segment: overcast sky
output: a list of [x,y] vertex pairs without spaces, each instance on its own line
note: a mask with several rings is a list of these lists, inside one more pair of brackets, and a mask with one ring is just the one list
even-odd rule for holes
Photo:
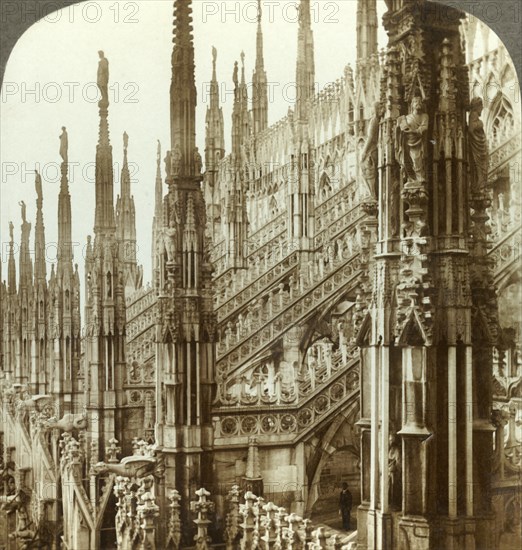
[[[19,40],[7,64],[1,100],[1,207],[0,232],[2,245],[3,279],[7,277],[5,261],[9,219],[15,223],[15,242],[19,239],[20,215],[19,200],[26,200],[28,217],[33,226],[31,237],[33,243],[35,210],[34,169],[39,168],[43,179],[45,220],[49,262],[54,261],[57,230],[57,202],[59,187],[59,137],[62,125],[67,127],[69,138],[70,190],[72,199],[73,239],[77,244],[74,256],[83,276],[83,249],[94,224],[94,164],[98,130],[98,117],[96,77],[99,50],[103,49],[110,63],[109,123],[115,170],[115,195],[119,192],[123,131],[128,133],[133,192],[137,210],[138,257],[145,269],[145,281],[150,280],[150,247],[157,139],[163,144],[162,159],[169,144],[169,91],[171,71],[173,0],[123,1],[104,1],[82,3],[49,15],[30,28]],[[211,47],[218,49],[218,79],[222,82],[221,97],[224,112],[226,141],[230,144],[233,65],[244,49],[247,80],[251,79],[255,56],[257,1],[233,1],[194,0],[194,26],[198,96],[197,139],[202,156],[204,151],[204,119],[208,101],[207,92],[211,69]],[[297,37],[297,2],[293,0],[263,1],[265,64],[273,98],[269,106],[269,124],[273,123],[286,114],[293,101]],[[312,0],[312,17],[315,36],[316,78],[318,89],[340,77],[346,64],[355,62],[356,0]],[[379,20],[386,9],[384,1],[378,0]],[[381,28],[379,36],[380,48],[386,45],[386,36]]]

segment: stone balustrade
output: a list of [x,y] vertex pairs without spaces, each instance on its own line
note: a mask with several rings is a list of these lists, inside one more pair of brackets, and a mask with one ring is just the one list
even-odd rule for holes
[[[233,275],[229,271],[226,277],[221,279],[221,285],[217,285],[214,301],[218,316],[218,321],[222,322],[274,283],[294,272],[299,264],[299,257],[294,247],[290,246],[285,242],[281,242],[279,246],[267,256],[255,256],[255,264],[247,270],[241,270]],[[341,209],[340,217],[333,217],[333,221],[326,218],[322,219],[322,229],[315,237],[316,253],[326,255],[325,262],[333,262],[332,255],[337,255],[339,260],[351,255],[359,240],[356,224],[363,219],[363,213],[358,205],[350,210]],[[317,262],[319,266],[321,261],[320,256]]]
[[273,372],[273,368],[267,368],[265,372],[256,368],[247,371],[219,382],[217,386],[217,393],[214,404],[224,411],[229,407],[265,408],[269,406],[276,406],[302,405],[305,398],[313,394],[332,382],[336,375],[352,366],[353,362],[358,360],[358,353],[357,348],[343,344],[342,349],[332,352],[330,348],[316,358],[311,356],[304,363],[299,372],[295,372],[289,380]]
[[272,502],[268,502],[249,491],[244,494],[244,502],[240,503],[239,494],[239,488],[236,484],[232,488],[227,497],[228,507],[225,532],[226,550],[232,550],[262,548],[269,550],[303,550],[312,549],[347,550],[349,546],[343,546],[338,535],[327,535],[322,527],[314,528],[311,521],[303,518],[294,513],[290,513],[283,507],[278,506]]
[[[287,237],[286,233],[287,215],[285,211],[249,237],[247,247],[247,259],[249,268],[267,264],[265,269],[270,269],[270,265],[274,265],[274,259],[271,264],[269,258],[279,257],[283,258],[294,251],[286,244]],[[340,221],[344,214],[353,207],[355,185],[349,184],[333,194],[316,208],[316,246],[321,246],[325,236],[318,240],[318,236],[326,230],[335,221]],[[214,247],[211,257],[213,263],[217,293],[220,294],[222,279],[227,274],[226,253],[226,244],[223,240]],[[286,246],[287,254],[283,252]]]
[[346,405],[351,400],[358,399],[359,389],[359,365],[357,360],[352,360],[348,366],[321,383],[321,387],[297,402],[287,403],[282,402],[276,403],[265,402],[262,409],[253,410],[249,407],[239,406],[219,407],[213,419],[214,425],[216,446],[230,444],[231,438],[237,443],[247,444],[249,437],[258,437],[260,441],[272,441],[293,439],[305,433],[319,422]]

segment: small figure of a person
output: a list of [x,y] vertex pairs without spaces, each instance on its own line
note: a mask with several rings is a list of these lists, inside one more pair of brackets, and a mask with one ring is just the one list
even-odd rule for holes
[[343,527],[346,531],[350,530],[350,519],[352,504],[352,497],[351,493],[348,488],[348,485],[345,481],[342,485],[342,489],[340,495],[339,508],[342,519]]

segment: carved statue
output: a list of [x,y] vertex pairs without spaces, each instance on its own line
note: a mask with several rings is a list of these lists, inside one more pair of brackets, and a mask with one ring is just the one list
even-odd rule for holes
[[234,64],[233,77],[233,81],[235,89],[237,90],[239,84],[238,73],[238,63],[237,60]]
[[19,204],[20,207],[21,205],[21,214],[22,220],[24,224],[27,223],[26,214],[26,205],[24,201],[20,201]]
[[171,154],[171,172],[172,176],[177,177],[180,175],[181,169],[181,165],[182,157],[181,150],[179,144],[176,144]]
[[68,159],[68,136],[65,125],[62,128],[62,133],[59,137],[60,141],[60,148],[59,153],[63,161],[63,162],[67,163]]
[[176,247],[176,234],[177,232],[174,221],[171,221],[169,227],[164,228],[164,246],[167,253],[167,257],[169,262],[175,261]]
[[37,196],[37,204],[41,205],[43,200],[42,185],[42,180],[40,174],[35,169],[35,188]]
[[472,179],[471,184],[473,189],[482,190],[486,184],[487,180],[489,160],[489,156],[488,145],[483,123],[480,118],[483,108],[483,102],[481,98],[477,97],[472,99],[470,106],[469,125],[468,130],[470,147],[474,163],[470,163],[472,167],[471,172]]
[[424,111],[421,97],[415,96],[412,101],[410,114],[398,118],[395,133],[395,151],[397,159],[406,177],[408,182],[419,182],[425,180],[425,159],[426,151],[425,134],[428,129],[429,117]]
[[380,120],[383,114],[383,109],[380,103],[376,102],[374,106],[374,114],[369,124],[368,136],[360,156],[362,174],[370,192],[372,198],[377,199],[378,163],[378,148],[379,128]]
[[202,158],[198,148],[196,147],[194,151],[194,161],[195,173],[196,175],[200,175],[202,171]]
[[98,67],[97,78],[97,84],[99,88],[102,95],[102,102],[108,103],[108,93],[109,71],[109,64],[108,59],[104,57],[104,52],[100,50],[98,53],[100,58]]
[[172,158],[171,151],[168,150],[166,153],[166,156],[164,160],[167,177],[167,179],[170,179],[172,175]]
[[389,491],[389,501],[392,506],[400,509],[402,496],[402,462],[401,451],[399,445],[396,441],[394,435],[390,433],[389,440],[388,465]]

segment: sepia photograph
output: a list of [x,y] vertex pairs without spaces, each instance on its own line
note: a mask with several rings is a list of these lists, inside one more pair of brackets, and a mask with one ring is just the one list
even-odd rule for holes
[[522,225],[520,55],[522,0],[0,0],[0,550],[517,550],[522,548]]

